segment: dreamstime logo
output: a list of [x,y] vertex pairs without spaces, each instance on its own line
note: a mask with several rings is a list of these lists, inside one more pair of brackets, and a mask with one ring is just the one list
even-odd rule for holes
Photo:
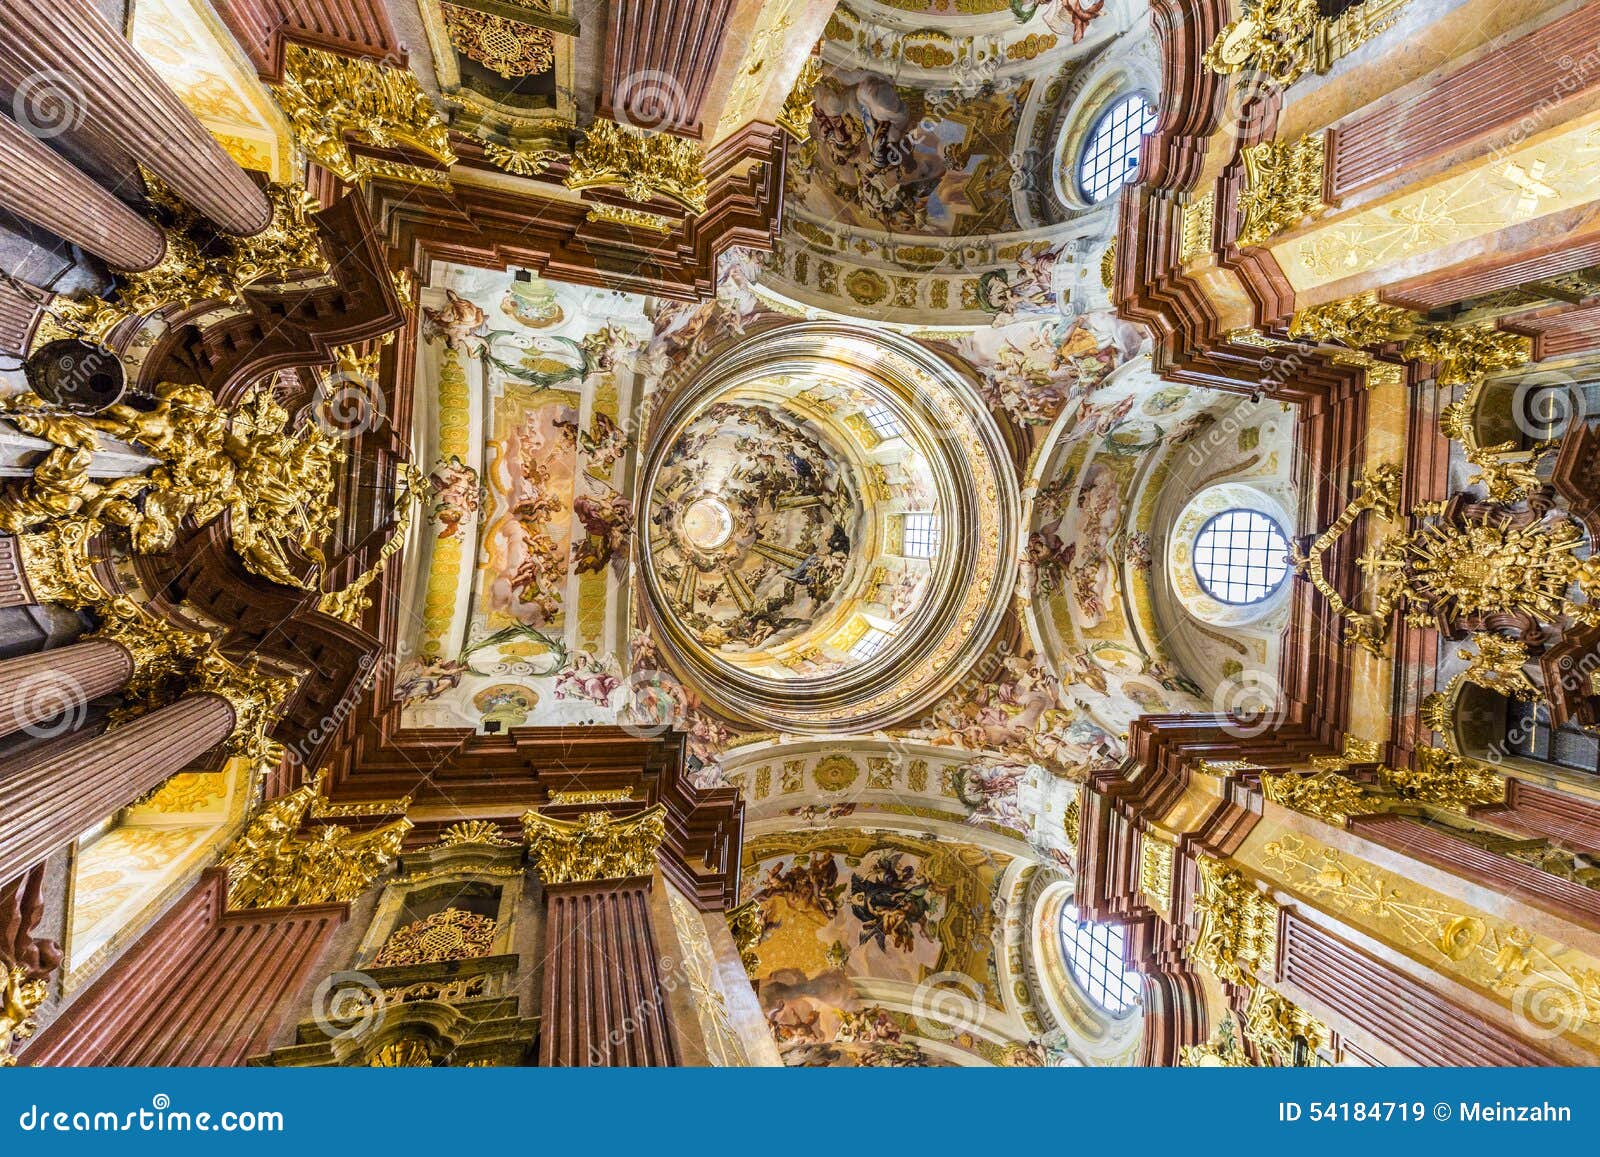
[[35,738],[48,739],[75,731],[83,725],[87,714],[88,701],[84,689],[77,679],[64,673],[52,670],[33,673],[23,678],[11,695],[16,715],[31,721],[23,727],[24,733]]
[[1223,716],[1222,731],[1236,738],[1247,739],[1256,737],[1276,728],[1283,721],[1286,705],[1281,686],[1271,674],[1265,671],[1252,670],[1240,672],[1226,679],[1218,686],[1213,696],[1212,711]]
[[342,368],[327,374],[317,387],[311,406],[315,419],[324,432],[339,440],[349,441],[377,428],[386,417],[384,396],[376,381],[369,375],[352,368]]
[[674,126],[683,120],[688,106],[687,97],[680,82],[672,74],[656,70],[643,70],[625,76],[614,90],[612,104],[617,122],[631,127],[653,131]]
[[1539,977],[1526,977],[1512,995],[1512,1009],[1523,1033],[1535,1039],[1553,1039],[1580,1027],[1586,1019],[1581,995],[1561,985]]
[[1219,129],[1230,136],[1247,138],[1259,136],[1262,123],[1272,105],[1273,88],[1262,72],[1246,71],[1238,75],[1235,81],[1226,87],[1219,122]]
[[1588,417],[1585,395],[1571,376],[1556,370],[1542,369],[1524,376],[1518,383],[1511,398],[1512,418],[1520,432],[1533,441],[1560,440],[1575,423],[1580,423]]
[[984,1007],[982,989],[969,975],[958,971],[943,971],[928,976],[913,993],[912,1011],[925,1035],[931,1038],[949,1040],[963,1033],[975,1033],[980,1026]]
[[384,995],[381,986],[369,975],[356,971],[340,971],[327,976],[318,986],[313,995],[312,1014],[317,1027],[331,1039],[359,1042],[377,1031],[382,1025],[384,1018]]
[[86,96],[67,74],[52,70],[46,70],[28,75],[15,88],[12,103],[12,117],[28,134],[40,140],[49,140],[76,129],[82,124],[86,110]]

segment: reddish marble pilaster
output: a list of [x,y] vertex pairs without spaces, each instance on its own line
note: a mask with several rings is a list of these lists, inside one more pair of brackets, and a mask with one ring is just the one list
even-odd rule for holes
[[225,698],[211,693],[193,694],[97,736],[72,745],[49,758],[11,770],[0,766],[0,880],[11,879],[78,837],[96,823],[151,790],[225,739],[235,726],[235,711]]
[[246,236],[263,231],[272,220],[271,206],[262,190],[228,154],[132,44],[100,14],[91,0],[30,0],[0,4],[0,85],[12,104],[27,108],[31,100],[41,102],[33,118],[119,171],[134,193],[137,165],[142,165],[227,233]]
[[650,918],[651,877],[546,886],[547,913],[539,1054],[540,1065],[569,1067],[674,1066],[682,1063],[661,974],[660,960]]
[[126,648],[112,641],[93,639],[63,647],[0,661],[0,737],[75,713],[81,715],[90,701],[124,687],[134,672],[133,658]]
[[349,912],[346,905],[316,905],[282,909],[226,911],[227,874],[214,868],[203,875],[198,884],[19,1053],[23,1063],[41,1066],[235,1066],[265,1050],[287,1000],[297,994]]
[[94,180],[8,118],[0,117],[0,171],[6,172],[6,180],[0,183],[0,207],[98,256],[116,269],[137,271],[151,268],[159,262],[167,245],[161,231],[103,189]]

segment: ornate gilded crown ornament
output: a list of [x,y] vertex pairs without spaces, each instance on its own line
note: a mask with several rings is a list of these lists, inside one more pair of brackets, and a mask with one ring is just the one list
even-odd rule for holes
[[308,904],[350,902],[358,898],[392,862],[412,824],[402,817],[368,832],[356,833],[341,825],[317,825],[303,833],[302,826],[318,797],[315,785],[306,785],[261,807],[221,862],[229,882],[228,904],[234,908],[272,908]]
[[596,119],[588,128],[574,154],[565,184],[571,189],[615,188],[632,201],[644,203],[660,196],[697,215],[706,209],[707,182],[702,169],[703,149],[693,141],[664,132],[648,133],[604,119]]
[[1224,75],[1243,72],[1259,75],[1276,88],[1292,85],[1308,72],[1325,72],[1336,60],[1392,26],[1405,0],[1365,0],[1334,19],[1322,17],[1317,0],[1248,0],[1240,18],[1227,24],[1203,55],[1203,64],[1213,72]]
[[531,860],[544,884],[576,883],[651,874],[665,833],[665,807],[659,804],[633,815],[617,818],[601,811],[591,812],[576,822],[549,818],[532,809],[524,814],[522,822]]

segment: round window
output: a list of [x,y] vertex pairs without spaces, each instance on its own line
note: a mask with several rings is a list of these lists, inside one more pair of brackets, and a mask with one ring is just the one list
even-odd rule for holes
[[1082,193],[1090,202],[1100,202],[1116,192],[1136,174],[1139,162],[1141,137],[1155,128],[1158,112],[1139,94],[1131,94],[1118,100],[1102,113],[1087,138],[1079,158],[1079,182]]
[[1206,593],[1222,603],[1238,606],[1259,603],[1274,593],[1282,584],[1288,572],[1288,540],[1277,522],[1259,511],[1235,507],[1211,517],[1196,534],[1193,551],[1193,564],[1196,577]]
[[1122,1014],[1138,1004],[1142,987],[1141,976],[1126,967],[1124,934],[1120,928],[1081,921],[1073,903],[1062,904],[1059,929],[1062,953],[1077,983],[1095,1004],[1113,1014]]

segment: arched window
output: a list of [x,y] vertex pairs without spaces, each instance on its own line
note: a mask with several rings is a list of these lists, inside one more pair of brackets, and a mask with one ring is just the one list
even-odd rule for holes
[[1075,905],[1066,902],[1061,908],[1059,931],[1062,954],[1078,984],[1094,1003],[1112,1014],[1122,1014],[1138,1004],[1142,986],[1140,975],[1128,969],[1125,962],[1125,939],[1121,928],[1080,921]]
[[1256,510],[1234,508],[1219,513],[1206,522],[1196,535],[1193,552],[1193,564],[1196,577],[1206,592],[1218,601],[1232,605],[1245,605],[1262,602],[1281,586],[1287,574],[1288,541],[1279,525],[1271,518]]
[[1139,162],[1141,136],[1155,128],[1157,111],[1139,94],[1130,94],[1116,101],[1100,115],[1084,144],[1079,161],[1079,182],[1082,193],[1090,202],[1100,202],[1116,192],[1136,174]]

